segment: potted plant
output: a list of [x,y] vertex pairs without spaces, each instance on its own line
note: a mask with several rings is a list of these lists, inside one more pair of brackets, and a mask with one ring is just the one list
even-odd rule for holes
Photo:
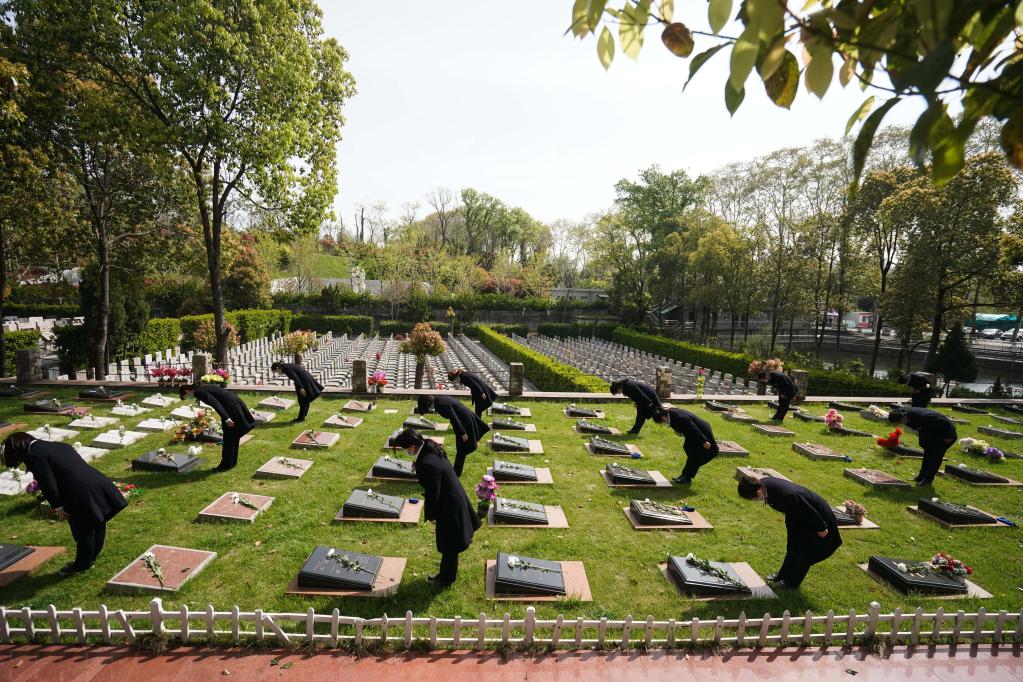
[[419,390],[422,386],[422,381],[425,370],[427,356],[438,356],[444,352],[445,346],[439,333],[433,330],[429,323],[417,323],[409,335],[399,346],[399,352],[415,355],[416,360],[414,387]]
[[762,395],[766,394],[767,383],[759,379],[760,374],[773,371],[783,371],[784,365],[783,361],[777,358],[762,360],[756,360],[750,363],[748,370],[748,374],[757,382],[757,395]]
[[377,370],[370,375],[367,379],[367,383],[373,392],[373,393],[378,395],[381,391],[383,387],[387,385],[388,381],[386,373],[381,370]]
[[491,504],[496,498],[496,492],[498,485],[495,478],[491,475],[484,475],[475,488],[475,493],[479,501],[477,507],[477,512],[480,519],[484,520],[488,513]]
[[274,353],[281,356],[293,356],[294,364],[302,365],[302,353],[316,346],[317,339],[316,332],[309,330],[297,330],[286,335],[277,341],[273,349]]

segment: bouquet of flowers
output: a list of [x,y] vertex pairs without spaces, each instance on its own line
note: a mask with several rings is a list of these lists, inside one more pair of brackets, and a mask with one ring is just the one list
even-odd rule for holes
[[844,417],[835,409],[831,407],[825,415],[825,422],[828,430],[840,430],[843,426]]
[[996,462],[1000,462],[1004,460],[1005,456],[1004,452],[997,448],[992,446],[988,446],[990,447],[985,448],[982,454],[989,459]]
[[774,371],[783,371],[784,365],[783,361],[777,358],[762,360],[756,360],[750,363],[748,370],[749,376],[757,377],[762,373]]
[[218,424],[210,418],[206,410],[198,410],[195,416],[188,423],[181,426],[172,436],[172,443],[179,443],[188,440],[197,440],[205,433],[220,433],[220,428]]
[[896,447],[900,444],[900,439],[902,431],[899,427],[894,430],[886,437],[879,437],[876,442],[879,446],[890,449]]
[[374,389],[375,392],[379,393],[382,388],[387,385],[388,381],[386,373],[380,370],[377,370],[370,375],[367,380],[367,384]]
[[138,488],[135,484],[127,483],[120,481],[115,481],[114,484],[126,499],[139,496],[142,494],[142,489]]
[[701,368],[698,372],[698,375],[696,385],[696,398],[701,400],[704,392],[705,380],[704,372]]
[[944,552],[938,552],[931,560],[931,568],[940,573],[958,579],[965,579],[965,576],[973,574],[973,569],[959,560]]
[[876,405],[869,405],[866,411],[876,418],[883,419],[887,419],[889,413]]
[[498,485],[494,477],[490,475],[484,475],[481,480],[476,486],[475,491],[476,496],[481,502],[484,507],[489,506],[496,498],[496,492]]
[[858,520],[860,520],[867,515],[867,509],[861,504],[853,500],[846,500],[844,503],[844,507],[846,514],[850,515]]
[[309,330],[299,330],[290,333],[279,339],[272,349],[274,353],[281,356],[297,356],[309,349],[315,347],[317,340],[316,332]]
[[165,384],[170,383],[174,380],[178,373],[176,368],[168,366],[156,366],[149,371],[151,377],[155,378],[161,384]]
[[41,493],[41,489],[37,480],[34,479],[28,483],[24,492],[31,495],[38,495]]
[[230,374],[226,369],[220,368],[210,373],[203,375],[200,379],[200,383],[209,384],[224,386],[230,382]]

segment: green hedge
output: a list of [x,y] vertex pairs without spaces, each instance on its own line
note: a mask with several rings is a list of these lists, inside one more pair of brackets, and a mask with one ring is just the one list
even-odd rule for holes
[[16,316],[22,318],[34,317],[55,318],[64,318],[82,316],[80,305],[74,304],[30,303],[18,303],[4,302],[4,315]]
[[[622,327],[617,327],[613,335],[614,341],[643,351],[740,377],[746,377],[749,365],[755,358],[744,354],[730,352],[646,334]],[[898,396],[907,394],[907,389],[894,382],[878,380],[841,371],[828,371],[816,369],[808,369],[808,394],[813,395],[838,396]],[[791,365],[788,369],[800,369]]]
[[6,375],[9,376],[15,373],[15,353],[18,349],[37,348],[42,334],[37,330],[5,331],[6,355]]
[[77,368],[83,368],[91,365],[92,344],[85,326],[81,325],[56,327],[53,330],[59,358],[65,363]]
[[[528,325],[520,323],[491,323],[486,326],[491,330],[507,336],[514,334],[521,336],[527,336],[529,331]],[[467,336],[475,338],[480,336],[480,327],[485,325],[474,323],[472,324],[460,325],[461,331]]]
[[292,318],[291,323],[292,328],[298,330],[311,330],[321,333],[331,332],[336,335],[346,334],[355,335],[362,333],[368,334],[372,332],[373,318],[368,316],[341,315],[298,314]]
[[148,354],[171,349],[177,346],[181,333],[181,326],[179,318],[151,318],[142,332],[126,349],[126,355],[130,357],[140,357]]
[[[268,336],[273,332],[289,333],[291,326],[292,313],[288,310],[238,310],[225,313],[225,319],[235,325],[242,343]],[[197,327],[205,320],[213,319],[212,313],[200,315],[180,317],[181,332],[186,343],[191,339]]]
[[[412,331],[417,322],[405,321],[381,320],[378,324],[377,329],[379,334],[383,336],[394,334],[406,334]],[[431,321],[429,323],[433,329],[443,336],[448,335],[450,328],[450,324],[445,322]]]
[[592,322],[579,321],[570,323],[539,323],[536,329],[540,335],[555,337],[594,337],[606,340],[611,340],[617,325],[609,322],[599,322],[595,324]]
[[486,325],[478,325],[479,340],[492,352],[507,363],[522,362],[525,376],[542,391],[605,392],[609,391],[609,384],[596,376],[586,374],[575,368],[551,359],[524,346],[498,333]]

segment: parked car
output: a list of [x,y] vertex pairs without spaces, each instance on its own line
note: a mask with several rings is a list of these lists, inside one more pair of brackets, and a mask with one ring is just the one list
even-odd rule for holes
[[992,328],[988,328],[981,331],[980,334],[981,338],[986,339],[996,339],[1000,337],[1002,333],[1002,329]]
[[[1006,341],[1012,341],[1014,336],[1015,332],[1014,330],[1008,330],[1003,332],[1000,336],[1001,340]],[[1023,337],[1023,330],[1020,330],[1019,335],[1017,335],[1017,340],[1021,337]]]
[[966,336],[973,336],[979,334],[979,329],[972,327],[968,326],[964,326],[964,332]]

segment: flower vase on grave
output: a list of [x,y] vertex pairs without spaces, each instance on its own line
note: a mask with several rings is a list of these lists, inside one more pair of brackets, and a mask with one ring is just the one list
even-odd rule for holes
[[489,500],[479,500],[477,506],[477,514],[480,521],[485,521],[488,515],[489,509],[491,504]]

